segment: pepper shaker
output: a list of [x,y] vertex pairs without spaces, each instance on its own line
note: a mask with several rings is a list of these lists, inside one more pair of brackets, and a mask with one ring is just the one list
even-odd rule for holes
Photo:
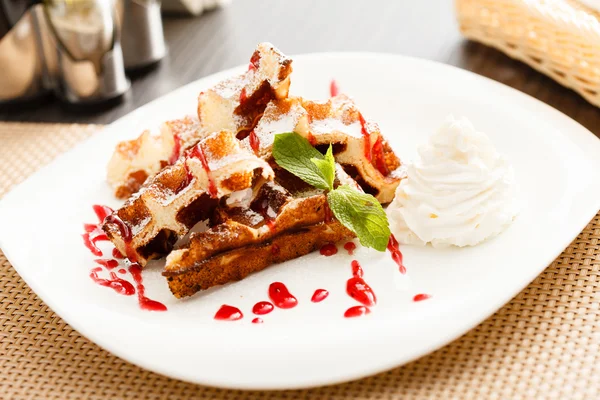
[[119,0],[119,17],[122,29],[122,47],[123,51],[125,68],[128,70],[144,67],[155,63],[161,60],[167,53],[164,37],[161,15],[161,4],[160,0]]

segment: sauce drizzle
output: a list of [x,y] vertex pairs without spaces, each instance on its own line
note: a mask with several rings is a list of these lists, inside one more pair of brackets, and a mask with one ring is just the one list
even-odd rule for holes
[[150,299],[145,296],[145,289],[142,278],[141,269],[140,265],[137,263],[132,263],[129,268],[129,272],[130,272],[136,284],[137,291],[138,295],[138,301],[140,308],[145,310],[152,311],[167,311],[167,307],[163,304],[157,301]]
[[356,248],[356,244],[353,242],[348,242],[344,244],[344,248],[348,253],[349,255],[353,255]]
[[370,163],[372,159],[371,148],[370,138],[370,134],[368,131],[366,125],[366,121],[363,116],[362,113],[359,113],[359,118],[361,126],[361,132],[364,139],[364,154],[366,159],[367,159]]
[[82,235],[85,247],[89,249],[91,253],[95,256],[101,256],[103,255],[102,251],[98,248],[94,241],[91,240],[90,237],[89,233],[87,233]]
[[120,278],[113,272],[110,273],[110,279],[103,279],[98,276],[98,272],[102,271],[102,267],[96,267],[90,271],[90,278],[96,283],[102,286],[109,287],[115,291],[120,294],[129,296],[135,294],[135,289],[133,285],[129,282]]
[[339,93],[339,88],[336,81],[333,78],[330,82],[330,88],[329,86],[330,92],[330,97],[334,97],[338,95]]
[[110,207],[101,205],[93,205],[92,207],[94,212],[99,220],[99,224],[84,224],[84,228],[85,232],[82,236],[84,241],[84,245],[88,248],[93,255],[98,256],[102,256],[103,254],[101,250],[97,246],[96,242],[101,241],[107,241],[108,237],[101,227],[102,222],[114,211]]
[[137,257],[134,251],[130,245],[132,238],[132,234],[130,229],[122,220],[117,214],[118,213],[113,213],[105,218],[104,223],[111,223],[117,226],[123,240],[125,247],[125,251],[127,258],[132,262],[137,262]]
[[100,223],[102,223],[106,217],[114,212],[115,211],[111,208],[107,206],[101,205],[93,205],[92,207],[94,211],[97,216]]
[[283,309],[287,309],[295,307],[298,303],[297,299],[290,293],[287,287],[283,283],[279,282],[273,282],[269,287],[268,291],[269,297],[272,301],[275,306]]
[[252,312],[257,315],[264,315],[269,313],[273,311],[274,307],[275,306],[271,303],[266,301],[262,301],[257,303],[253,306]]
[[241,106],[247,99],[247,96],[246,89],[244,86],[241,90],[240,95],[239,102]]
[[372,150],[376,168],[377,168],[380,173],[384,176],[389,175],[389,170],[386,163],[383,148],[383,137],[379,136],[374,145]]
[[224,304],[217,312],[214,317],[215,320],[232,321],[239,320],[243,318],[243,314],[238,308],[228,305]]
[[320,254],[328,257],[337,254],[338,250],[335,244],[333,243],[328,243],[324,245],[323,245],[320,250]]
[[406,274],[407,271],[405,266],[403,264],[403,256],[399,248],[399,244],[393,234],[390,237],[387,247],[388,251],[390,251],[392,258],[399,268],[399,272],[402,274]]
[[[199,159],[201,163],[203,168],[207,174],[208,181],[209,185],[209,193],[212,198],[217,198],[217,189],[214,181],[211,175],[211,171],[210,169],[203,150],[199,144],[192,149],[189,155],[190,158],[195,158]],[[187,172],[187,166],[186,169]]]
[[96,263],[105,267],[110,270],[116,268],[119,264],[120,263],[116,260],[112,259],[98,259],[94,260]]
[[260,141],[254,129],[250,131],[249,138],[249,143],[254,153],[257,154],[260,148]]
[[366,306],[372,306],[376,304],[376,295],[370,286],[366,283],[362,277],[363,275],[363,271],[358,261],[354,260],[351,265],[353,269],[353,277],[347,281],[346,290],[349,296],[360,303]]
[[326,299],[328,297],[329,293],[327,290],[323,289],[317,289],[312,296],[311,300],[313,303],[317,303],[322,301]]
[[344,317],[349,318],[355,317],[359,317],[370,313],[370,309],[368,307],[362,306],[355,306],[346,310],[345,314],[344,312]]
[[413,301],[416,302],[423,301],[428,299],[432,297],[431,295],[420,293],[422,294],[418,294],[413,297]]
[[117,248],[113,248],[112,253],[113,258],[118,259],[123,259],[124,257],[121,253]]
[[171,165],[175,164],[175,163],[180,156],[181,154],[181,139],[179,135],[174,133],[173,137],[174,141],[174,145],[173,150],[169,159],[169,164]]

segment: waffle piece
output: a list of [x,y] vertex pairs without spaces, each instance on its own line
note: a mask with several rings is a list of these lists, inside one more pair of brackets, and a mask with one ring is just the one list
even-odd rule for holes
[[147,178],[153,176],[166,166],[174,163],[183,152],[211,133],[229,129],[242,137],[246,136],[260,117],[269,101],[287,97],[290,83],[291,61],[269,43],[260,43],[253,54],[248,71],[242,75],[222,81],[209,90],[200,93],[198,101],[198,117],[188,117],[163,123],[157,136],[145,131],[136,139],[122,142],[117,146],[108,166],[108,182],[114,188],[116,197],[123,199],[138,191]]
[[143,267],[149,259],[160,257],[168,253],[175,242],[186,234],[193,225],[212,216],[214,210],[221,199],[234,193],[254,187],[262,180],[269,180],[273,178],[273,171],[267,163],[242,147],[233,132],[221,131],[210,135],[194,146],[174,164],[165,168],[155,176],[149,179],[139,191],[134,195],[119,209],[105,219],[102,227],[119,251],[133,261],[138,261]]
[[168,121],[162,124],[158,135],[154,135],[146,129],[137,139],[122,142],[118,144],[108,165],[108,173],[107,180],[114,189],[116,198],[126,198],[139,190],[148,177],[153,176],[166,166],[175,162],[183,149],[188,148],[199,141],[203,136],[198,119],[194,117],[186,117],[182,119]]
[[230,130],[237,133],[240,139],[245,137],[254,126],[262,114],[269,100],[287,98],[290,82],[290,75],[292,71],[292,60],[288,58],[270,43],[260,43],[257,47],[250,60],[248,71],[244,74],[227,79],[208,90],[200,93],[198,100],[198,115],[203,127],[209,131],[224,129]]
[[[169,254],[163,274],[167,279],[171,291],[178,298],[189,296],[200,290],[242,279],[251,273],[259,271],[273,264],[300,257],[320,248],[325,244],[355,237],[354,233],[346,228],[333,218],[324,192],[309,186],[299,179],[283,170],[277,170],[275,180],[264,184],[249,204],[218,207],[208,230],[191,235],[188,245]],[[336,184],[351,180],[340,167]]]
[[271,157],[274,134],[294,131],[305,137],[318,149],[325,152],[329,144],[333,144],[333,153],[337,163],[341,164],[348,174],[353,177],[366,192],[373,195],[383,204],[391,202],[400,180],[400,161],[380,132],[377,124],[364,118],[352,100],[344,95],[338,95],[325,102],[308,101],[301,98],[290,98],[273,101],[269,104],[254,130],[244,141],[245,146],[252,149],[261,158],[267,159]]

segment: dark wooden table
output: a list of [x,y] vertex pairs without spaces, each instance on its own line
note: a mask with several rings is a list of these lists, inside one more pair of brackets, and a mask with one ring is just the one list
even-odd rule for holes
[[164,30],[170,53],[156,68],[132,76],[132,88],[121,103],[109,108],[72,109],[51,98],[36,106],[0,111],[0,120],[42,122],[109,123],[144,104],[185,84],[223,69],[247,62],[251,50],[259,41],[270,41],[289,54],[326,51],[366,51],[396,53],[434,60],[463,68],[496,80],[535,97],[569,115],[600,137],[600,109],[589,104],[583,98],[523,64],[485,46],[464,40],[457,29],[452,0],[397,0],[391,1],[375,0],[298,0],[294,1],[258,0],[234,0],[229,6],[204,14],[198,18],[164,17]]

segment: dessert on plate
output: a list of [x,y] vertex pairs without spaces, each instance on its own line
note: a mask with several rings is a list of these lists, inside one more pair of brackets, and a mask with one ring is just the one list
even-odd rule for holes
[[[293,62],[269,43],[260,43],[251,58],[248,69],[244,74],[227,79],[199,94],[196,115],[164,123],[157,136],[145,131],[139,138],[118,144],[108,167],[108,180],[118,198],[127,198],[123,206],[104,219],[102,229],[121,253],[143,268],[149,260],[166,256],[164,274],[175,297],[184,297],[210,287],[241,279],[272,264],[303,256],[326,244],[357,236],[363,244],[383,251],[387,245],[390,233],[382,205],[391,202],[401,177],[398,171],[401,163],[373,121],[367,120],[348,96],[337,95],[324,102],[288,96]],[[206,224],[205,230],[190,233],[191,228],[202,222]]]
[[117,146],[108,166],[107,180],[114,190],[116,197],[124,199],[137,192],[146,180],[156,174],[166,166],[174,164],[183,153],[203,138],[212,133],[224,130],[231,131],[240,138],[247,136],[270,101],[287,97],[290,84],[291,60],[269,43],[260,43],[253,54],[247,72],[223,81],[211,88],[199,94],[197,116],[187,116],[181,119],[169,121],[162,124],[159,135],[152,135],[149,131],[145,131],[136,139],[122,142]]

